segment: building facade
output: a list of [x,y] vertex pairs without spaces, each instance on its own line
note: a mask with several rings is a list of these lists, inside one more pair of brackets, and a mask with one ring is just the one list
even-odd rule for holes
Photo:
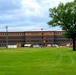
[[65,45],[69,43],[72,43],[72,41],[73,40],[69,39],[66,38],[62,35],[66,32],[62,31],[28,31],[24,32],[7,32],[9,33],[4,32],[0,32],[0,47],[6,47],[7,41],[8,43],[8,45],[12,45],[21,44],[22,48],[24,45],[25,44],[39,45],[46,46],[48,44],[52,44]]

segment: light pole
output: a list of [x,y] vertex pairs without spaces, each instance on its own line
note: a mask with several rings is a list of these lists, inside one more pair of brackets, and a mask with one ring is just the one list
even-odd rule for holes
[[8,48],[8,26],[6,26],[6,48]]

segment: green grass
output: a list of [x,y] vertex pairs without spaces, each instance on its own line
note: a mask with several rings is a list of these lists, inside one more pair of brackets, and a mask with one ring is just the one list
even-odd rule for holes
[[0,49],[0,75],[76,75],[76,53],[74,50],[73,52],[71,48],[22,48],[20,49]]

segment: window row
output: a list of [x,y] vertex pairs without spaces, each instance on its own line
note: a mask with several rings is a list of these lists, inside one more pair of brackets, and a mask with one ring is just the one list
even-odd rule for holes
[[0,35],[8,35],[6,34],[11,35],[24,35],[24,33],[0,33]]
[[[23,41],[8,41],[8,43],[11,42],[25,42]],[[5,43],[7,41],[0,41],[0,43]]]
[[[10,37],[8,36],[8,39],[24,39],[26,38],[21,36],[15,37]],[[6,39],[7,37],[0,37],[0,39]]]

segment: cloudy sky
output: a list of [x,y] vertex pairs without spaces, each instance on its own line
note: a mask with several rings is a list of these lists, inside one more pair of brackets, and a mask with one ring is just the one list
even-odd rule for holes
[[11,31],[28,31],[41,30],[42,27],[44,30],[60,30],[60,28],[58,27],[53,28],[48,26],[47,23],[50,19],[49,16],[49,10],[48,12],[49,8],[51,8],[56,6],[61,2],[65,2],[63,3],[70,1],[74,1],[72,0],[0,0],[0,31],[4,31],[6,30],[6,26],[8,26],[8,30]]

